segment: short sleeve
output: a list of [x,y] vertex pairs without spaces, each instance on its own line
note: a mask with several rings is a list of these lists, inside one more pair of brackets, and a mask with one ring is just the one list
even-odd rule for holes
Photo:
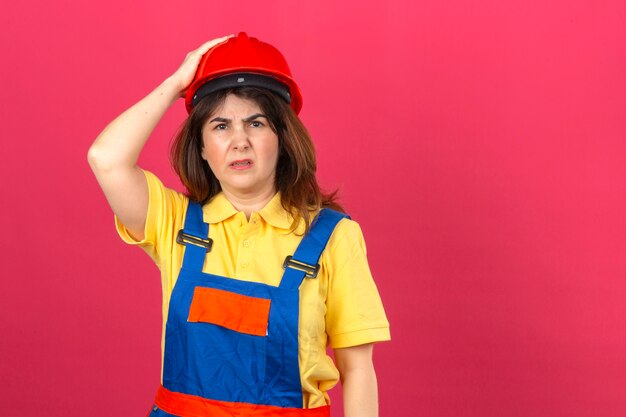
[[175,234],[182,224],[188,200],[183,194],[168,188],[151,172],[144,170],[149,192],[149,201],[143,241],[134,239],[124,225],[115,217],[116,230],[123,241],[132,245],[138,245],[150,255],[156,263],[160,264],[159,258],[161,253],[168,252],[167,246],[172,244]]
[[338,225],[331,238],[325,251],[324,265],[328,272],[328,287],[326,303],[326,326],[331,348],[344,348],[363,344],[390,340],[389,324],[385,314],[381,299],[371,274],[367,260],[365,244],[360,226],[352,220],[344,219]]

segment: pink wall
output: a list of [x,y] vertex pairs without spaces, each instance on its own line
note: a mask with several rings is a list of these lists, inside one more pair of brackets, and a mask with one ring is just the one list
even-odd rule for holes
[[[286,54],[305,95],[302,116],[317,142],[321,182],[328,188],[341,186],[345,205],[364,228],[371,264],[392,324],[393,341],[375,348],[383,416],[624,416],[626,412],[626,17],[624,1],[391,1],[374,5],[353,1],[127,2],[38,1],[1,4],[2,32],[0,173],[2,180],[2,290],[0,296],[0,416],[142,416],[150,404],[159,379],[160,288],[157,269],[143,253],[122,244],[115,234],[111,213],[85,162],[89,144],[111,119],[147,93],[178,67],[185,54],[209,38],[242,30],[278,46]],[[179,187],[165,158],[169,139],[185,115],[182,100],[165,116],[140,161],[172,186]]]

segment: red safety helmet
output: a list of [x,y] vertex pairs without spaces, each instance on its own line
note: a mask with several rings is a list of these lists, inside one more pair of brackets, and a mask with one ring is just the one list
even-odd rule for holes
[[187,91],[185,100],[188,113],[192,111],[193,107],[199,100],[215,91],[240,86],[252,86],[266,88],[277,94],[287,101],[297,115],[302,107],[302,96],[299,88],[293,79],[287,63],[282,54],[274,47],[255,38],[248,37],[246,33],[240,32],[237,37],[231,37],[226,41],[215,46],[204,54],[199,64],[194,80]]

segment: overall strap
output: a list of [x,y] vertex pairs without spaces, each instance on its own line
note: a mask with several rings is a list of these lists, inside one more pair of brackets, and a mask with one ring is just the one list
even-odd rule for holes
[[202,270],[206,254],[211,250],[212,240],[208,238],[208,224],[203,221],[203,216],[202,207],[197,202],[189,201],[184,226],[178,233],[177,242],[186,246],[184,254],[183,263],[184,268],[202,272]]
[[283,265],[285,271],[281,280],[280,288],[291,289],[298,289],[305,277],[315,278],[319,269],[318,261],[330,237],[339,221],[344,218],[350,218],[347,215],[331,209],[326,208],[321,210],[312,223],[309,231],[303,238],[296,250],[293,256],[288,256]]

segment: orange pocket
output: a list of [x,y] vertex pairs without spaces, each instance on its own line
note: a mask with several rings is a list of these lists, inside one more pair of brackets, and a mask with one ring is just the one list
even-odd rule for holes
[[266,336],[267,332],[268,319],[271,300],[246,296],[218,289],[201,287],[195,287],[188,318],[188,322],[202,322],[214,324],[242,333],[260,336]]

